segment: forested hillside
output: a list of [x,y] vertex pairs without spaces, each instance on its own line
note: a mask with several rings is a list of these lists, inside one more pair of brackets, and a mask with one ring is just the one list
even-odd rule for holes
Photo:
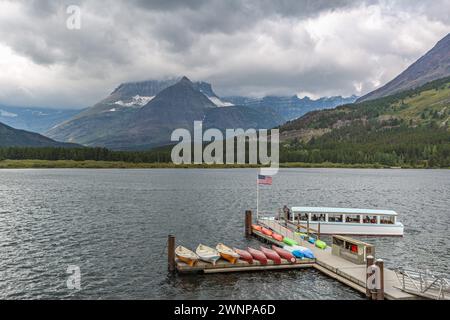
[[345,105],[332,110],[327,110],[312,112],[299,119],[288,123],[280,128],[283,145],[283,160],[292,162],[375,163],[393,166],[400,166],[404,165],[434,167],[450,167],[450,78],[443,78],[429,83],[419,88],[383,98],[351,105]]

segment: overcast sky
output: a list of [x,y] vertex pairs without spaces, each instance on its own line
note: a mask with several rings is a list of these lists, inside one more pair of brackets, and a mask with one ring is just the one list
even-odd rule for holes
[[[210,81],[219,95],[245,95],[292,94],[318,96],[364,94],[389,81],[427,51],[450,31],[450,0],[378,0],[357,1],[335,0],[260,0],[234,0],[76,1],[15,1],[0,0],[0,104],[78,108],[90,106],[106,96],[121,82],[163,78],[185,75],[192,79]],[[66,27],[67,5],[78,5],[81,9],[81,30],[70,30]]]

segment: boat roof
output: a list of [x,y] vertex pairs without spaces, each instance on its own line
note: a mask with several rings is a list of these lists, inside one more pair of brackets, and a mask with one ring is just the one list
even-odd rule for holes
[[391,210],[368,209],[348,208],[342,208],[322,207],[292,207],[292,211],[295,212],[319,213],[329,213],[350,214],[354,214],[385,215],[392,215],[396,216],[397,214],[395,211]]

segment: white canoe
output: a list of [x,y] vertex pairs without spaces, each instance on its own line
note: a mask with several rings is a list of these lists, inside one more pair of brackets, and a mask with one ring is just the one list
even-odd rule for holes
[[214,266],[219,259],[220,259],[220,255],[218,251],[210,247],[200,244],[199,245],[196,250],[196,254],[198,255],[200,259],[206,262],[212,263]]
[[178,259],[186,263],[190,266],[194,266],[197,261],[198,261],[199,257],[192,251],[182,246],[178,246],[175,250],[175,253]]

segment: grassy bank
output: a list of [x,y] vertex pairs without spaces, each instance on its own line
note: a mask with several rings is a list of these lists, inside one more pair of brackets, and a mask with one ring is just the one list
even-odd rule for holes
[[[80,168],[103,169],[133,169],[156,168],[256,168],[259,166],[251,165],[208,165],[204,164],[198,165],[176,165],[172,163],[139,163],[115,161],[97,161],[87,160],[83,161],[65,160],[58,160],[54,161],[46,160],[2,160],[0,163],[0,169],[52,168]],[[284,163],[280,164],[280,168],[378,168],[391,168],[380,164],[353,164],[331,163],[327,162],[321,163],[314,163],[292,162],[290,163]],[[402,168],[419,168],[423,169],[425,167],[402,166]]]

